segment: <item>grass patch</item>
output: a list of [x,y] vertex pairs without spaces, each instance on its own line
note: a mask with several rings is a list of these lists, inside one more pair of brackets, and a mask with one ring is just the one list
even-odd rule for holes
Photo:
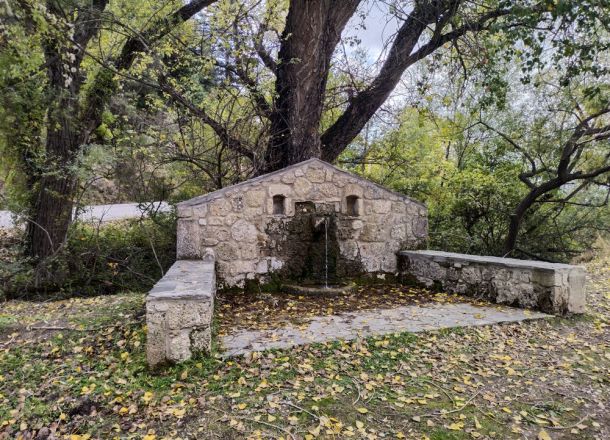
[[[89,434],[94,438],[239,438],[405,438],[472,439],[481,438],[534,438],[541,432],[569,434],[566,438],[609,438],[610,417],[603,407],[610,398],[610,359],[606,356],[610,349],[610,287],[603,276],[592,281],[590,319],[560,319],[412,334],[406,333],[348,341],[340,341],[272,351],[237,358],[201,357],[157,371],[150,371],[146,364],[143,294],[137,293],[39,303],[10,302],[1,306],[0,314],[17,335],[2,337],[0,355],[0,430],[6,438],[33,437],[44,428],[54,427],[57,439]],[[43,317],[47,325],[61,330],[33,330],[33,316]]]

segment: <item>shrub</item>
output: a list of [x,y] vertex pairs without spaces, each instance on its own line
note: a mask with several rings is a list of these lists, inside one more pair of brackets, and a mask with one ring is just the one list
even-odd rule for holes
[[113,293],[119,290],[148,290],[165,272],[175,260],[176,221],[174,214],[160,214],[150,219],[129,220],[98,226],[81,223],[75,225],[72,229],[66,250],[62,258],[67,268],[67,278],[61,288],[73,294],[98,294]]
[[128,220],[118,222],[99,224],[76,223],[71,227],[66,245],[62,250],[45,264],[44,270],[49,276],[42,277],[44,282],[37,281],[36,273],[29,261],[23,258],[17,259],[11,267],[4,265],[6,270],[0,271],[6,296],[14,298],[49,296],[57,297],[108,294],[126,290],[137,291],[145,291],[151,288],[175,260],[176,220],[175,214],[158,214],[151,218]]

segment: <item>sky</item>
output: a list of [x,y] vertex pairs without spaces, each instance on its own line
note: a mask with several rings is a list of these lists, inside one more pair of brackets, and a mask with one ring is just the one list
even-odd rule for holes
[[382,52],[386,42],[398,29],[400,22],[397,18],[390,14],[388,6],[385,2],[379,1],[368,0],[361,5],[359,10],[366,14],[364,22],[359,14],[355,14],[348,23],[344,32],[344,37],[356,37],[361,40],[361,46],[367,50],[371,62],[377,61]]

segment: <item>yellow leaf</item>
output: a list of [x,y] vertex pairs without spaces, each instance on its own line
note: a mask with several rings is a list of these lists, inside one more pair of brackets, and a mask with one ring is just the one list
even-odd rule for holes
[[457,423],[453,423],[448,426],[448,429],[453,430],[462,430],[464,426],[464,423],[462,422],[455,422]]
[[276,420],[276,417],[272,415],[268,415],[267,420],[268,418],[268,422],[272,422]]
[[551,436],[543,429],[538,433],[537,439],[540,440],[552,440]]
[[367,409],[363,407],[359,407],[358,409],[357,407],[357,411],[362,414],[364,414],[368,413],[368,409]]
[[357,420],[356,422],[356,426],[359,430],[360,429],[364,428],[364,423],[360,421]]
[[120,415],[124,415],[128,413],[129,413],[129,408],[124,406],[119,409],[119,413]]
[[245,403],[241,403],[237,405],[237,406],[239,410],[243,410],[248,406]]
[[173,415],[179,418],[183,417],[185,415],[186,411],[184,408],[175,408],[172,412]]
[[142,398],[143,402],[144,401],[147,405],[153,397],[154,394],[152,392],[148,391],[146,392],[145,392]]

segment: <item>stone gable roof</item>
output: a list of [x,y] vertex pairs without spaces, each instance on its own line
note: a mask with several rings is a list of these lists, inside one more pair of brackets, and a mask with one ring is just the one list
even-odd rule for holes
[[246,189],[253,185],[272,180],[276,177],[280,177],[285,173],[314,164],[318,166],[344,175],[355,180],[361,185],[371,187],[386,192],[403,200],[411,202],[419,205],[425,207],[425,204],[395,191],[391,190],[376,183],[354,174],[341,169],[329,163],[317,158],[312,158],[289,166],[276,171],[259,176],[197,197],[178,203],[176,207],[190,207],[209,202],[218,198],[223,197],[241,188]]

